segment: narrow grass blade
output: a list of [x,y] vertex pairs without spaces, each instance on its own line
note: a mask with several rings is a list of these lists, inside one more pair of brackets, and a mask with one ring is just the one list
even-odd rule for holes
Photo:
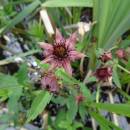
[[92,0],[50,0],[46,1],[46,2],[42,4],[42,7],[92,7],[93,5],[93,4]]

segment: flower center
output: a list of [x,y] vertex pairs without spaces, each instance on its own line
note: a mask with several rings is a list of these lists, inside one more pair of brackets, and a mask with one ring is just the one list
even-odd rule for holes
[[54,49],[53,53],[56,57],[61,59],[66,57],[67,55],[67,50],[65,46],[63,45],[54,45]]

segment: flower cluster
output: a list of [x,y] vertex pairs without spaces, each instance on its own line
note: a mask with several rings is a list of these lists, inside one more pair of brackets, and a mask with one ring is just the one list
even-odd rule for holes
[[[47,63],[51,65],[50,69],[48,70],[51,71],[55,69],[55,68],[59,68],[63,67],[68,74],[72,75],[72,71],[71,62],[72,61],[83,58],[85,55],[82,53],[76,51],[75,46],[77,38],[77,32],[73,33],[69,38],[65,39],[62,35],[58,29],[56,29],[55,42],[52,44],[46,43],[42,43],[41,46],[44,50],[43,55],[44,53],[45,59],[44,58],[43,63]],[[53,75],[48,75],[44,77],[43,78],[41,84],[46,88],[47,85],[49,85],[49,89],[52,91],[57,90],[55,87],[59,85],[54,81],[52,80],[56,80]]]
[[[110,52],[106,52],[102,54],[99,58],[103,64],[103,65],[104,67],[98,68],[95,73],[95,75],[99,80],[100,81],[107,81],[109,77],[113,76],[112,75],[112,67],[109,66],[107,67],[104,66],[104,62],[105,63],[111,60],[112,60],[112,53]],[[117,58],[121,59],[125,59],[126,57],[126,53],[124,49],[118,49],[115,53],[115,54],[117,57]]]
[[111,60],[112,60],[112,53],[110,52],[104,52],[99,58],[103,64],[102,67],[98,68],[95,73],[95,75],[99,81],[101,81],[105,82],[109,79],[108,78],[112,76],[112,67],[108,66],[105,66],[104,63],[106,63]]
[[44,52],[43,52],[45,57],[46,57],[43,61],[43,63],[49,63],[51,65],[51,69],[53,69],[59,67],[63,67],[68,74],[72,75],[71,61],[73,61],[77,59],[83,58],[85,55],[82,53],[76,51],[75,49],[75,45],[77,37],[76,32],[71,35],[68,39],[65,39],[61,34],[57,28],[56,30],[55,42],[54,44],[50,44],[46,43],[41,44],[41,46],[44,50]]

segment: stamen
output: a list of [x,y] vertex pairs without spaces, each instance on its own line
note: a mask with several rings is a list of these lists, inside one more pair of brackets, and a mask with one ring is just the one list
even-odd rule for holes
[[56,56],[54,57],[60,59],[58,60],[63,60],[63,58],[66,58],[68,56],[67,51],[68,50],[65,45],[66,40],[64,39],[62,39],[62,41],[61,39],[59,43],[55,43],[54,45],[54,49],[53,54]]

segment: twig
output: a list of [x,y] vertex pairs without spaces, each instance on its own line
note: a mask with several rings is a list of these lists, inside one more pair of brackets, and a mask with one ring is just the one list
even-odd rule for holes
[[96,103],[99,103],[100,93],[100,84],[97,85],[97,86],[96,99]]
[[[118,120],[118,116],[114,113],[113,114],[113,120],[115,125],[119,126]],[[113,97],[111,92],[108,92],[109,100],[110,98],[110,103],[114,104],[114,102]]]
[[92,128],[93,130],[97,130],[96,122],[94,118],[91,118],[92,124]]
[[42,20],[49,35],[51,36],[55,33],[50,19],[46,10],[47,9],[44,9],[40,11],[40,15]]
[[48,126],[48,113],[49,112],[45,111],[42,116],[44,123],[43,121],[42,128],[46,130],[47,130]]
[[[75,23],[77,24],[73,24],[64,26],[64,29],[71,29],[74,28],[72,29],[77,28],[75,29],[79,28],[79,23]],[[96,24],[98,22],[94,21],[93,24],[92,22],[90,26],[92,26]],[[90,23],[86,23],[84,24],[88,24]],[[85,22],[80,22],[83,23]]]
[[83,65],[85,57],[83,57],[80,62],[80,69],[79,67],[81,75],[83,74]]

